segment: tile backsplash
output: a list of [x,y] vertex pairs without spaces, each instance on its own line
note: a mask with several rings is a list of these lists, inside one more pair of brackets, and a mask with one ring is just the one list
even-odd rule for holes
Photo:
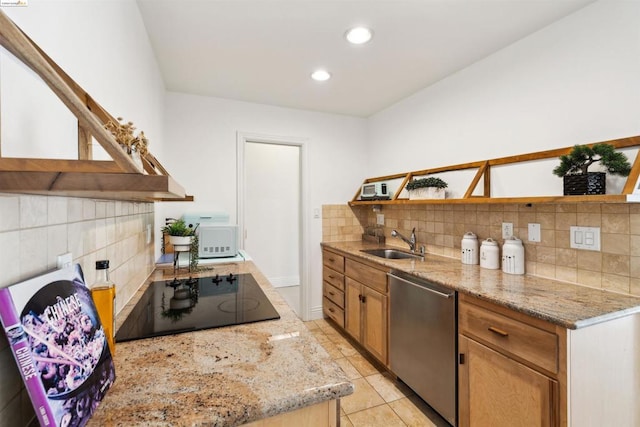
[[[116,310],[120,310],[155,268],[153,243],[154,203],[43,196],[0,194],[0,272],[0,287],[4,287],[55,268],[58,255],[68,252],[72,253],[74,263],[79,263],[82,267],[87,284],[91,284],[95,276],[95,260],[110,259],[110,277],[117,285]],[[6,339],[5,334],[0,332],[0,419],[0,426],[26,426],[33,417],[33,410]],[[152,232],[151,239],[147,240],[148,232]]]
[[[397,229],[401,234],[408,235],[415,226],[418,245],[425,245],[427,252],[460,259],[462,237],[466,231],[475,232],[480,240],[490,237],[502,244],[502,222],[513,223],[515,237],[521,238],[525,246],[526,274],[560,280],[632,295],[640,296],[640,205],[621,203],[563,203],[556,204],[462,204],[384,205],[380,213],[384,213],[386,244],[402,247],[406,246],[401,240],[390,237],[391,229]],[[323,241],[360,240],[363,226],[376,224],[376,214],[370,206],[325,205],[323,209]],[[601,251],[597,252],[570,248],[570,226],[601,227]],[[538,223],[541,227],[541,243],[528,242],[528,223]]]

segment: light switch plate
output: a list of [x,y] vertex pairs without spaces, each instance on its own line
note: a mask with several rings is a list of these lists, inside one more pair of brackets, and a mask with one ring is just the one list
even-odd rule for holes
[[529,223],[528,226],[528,241],[533,242],[541,242],[541,231],[540,224],[534,223]]
[[596,251],[600,251],[600,227],[584,227],[570,226],[570,247],[572,248]]

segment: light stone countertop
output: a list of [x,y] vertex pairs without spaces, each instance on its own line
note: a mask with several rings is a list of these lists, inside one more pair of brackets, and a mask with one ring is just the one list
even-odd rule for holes
[[[119,343],[116,346],[116,380],[90,421],[89,426],[234,426],[349,395],[354,391],[353,385],[253,263],[248,261],[235,264],[216,265],[211,272],[202,272],[199,276],[251,273],[280,315],[281,319]],[[150,282],[174,278],[172,270],[158,269],[118,315],[116,328],[120,327]]]
[[640,298],[534,276],[505,274],[500,270],[488,270],[476,265],[462,264],[460,260],[429,254],[422,260],[407,259],[399,260],[385,259],[361,252],[362,249],[382,248],[399,249],[395,247],[353,241],[355,242],[342,242],[322,243],[323,247],[335,250],[394,269],[408,273],[466,294],[474,296],[570,329],[576,329],[636,313],[640,313]]

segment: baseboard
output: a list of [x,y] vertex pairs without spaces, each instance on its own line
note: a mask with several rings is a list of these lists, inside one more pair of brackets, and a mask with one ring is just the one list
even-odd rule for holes
[[278,288],[283,287],[300,286],[300,280],[299,276],[285,276],[283,277],[268,277],[269,282],[271,283],[273,287]]
[[310,313],[310,319],[308,320],[316,320],[321,319],[325,316],[323,316],[322,306],[319,306],[311,308]]

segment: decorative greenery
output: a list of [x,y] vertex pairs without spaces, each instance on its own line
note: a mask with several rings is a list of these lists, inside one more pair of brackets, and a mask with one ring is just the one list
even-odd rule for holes
[[133,151],[137,151],[143,157],[148,151],[148,140],[142,131],[135,135],[135,127],[131,121],[125,123],[122,117],[117,118],[117,123],[110,121],[104,125],[105,129],[109,130],[115,138],[116,140],[127,153],[131,155]]
[[614,147],[609,144],[601,143],[596,144],[591,147],[583,145],[575,145],[571,152],[567,155],[560,156],[560,165],[553,170],[554,174],[560,177],[570,175],[587,174],[589,166],[599,161],[609,173],[624,176],[628,176],[631,170],[631,166],[626,157],[623,153],[616,152]]
[[440,178],[436,177],[428,177],[426,178],[421,178],[410,181],[406,186],[406,190],[412,190],[420,188],[430,187],[441,188],[447,188],[448,184]]
[[162,228],[162,232],[167,234],[171,236],[195,236],[195,232],[198,227],[191,227],[187,225],[183,219],[177,219]]
[[199,254],[199,239],[197,235],[194,235],[191,242],[190,251],[190,259],[189,272],[198,272]]

